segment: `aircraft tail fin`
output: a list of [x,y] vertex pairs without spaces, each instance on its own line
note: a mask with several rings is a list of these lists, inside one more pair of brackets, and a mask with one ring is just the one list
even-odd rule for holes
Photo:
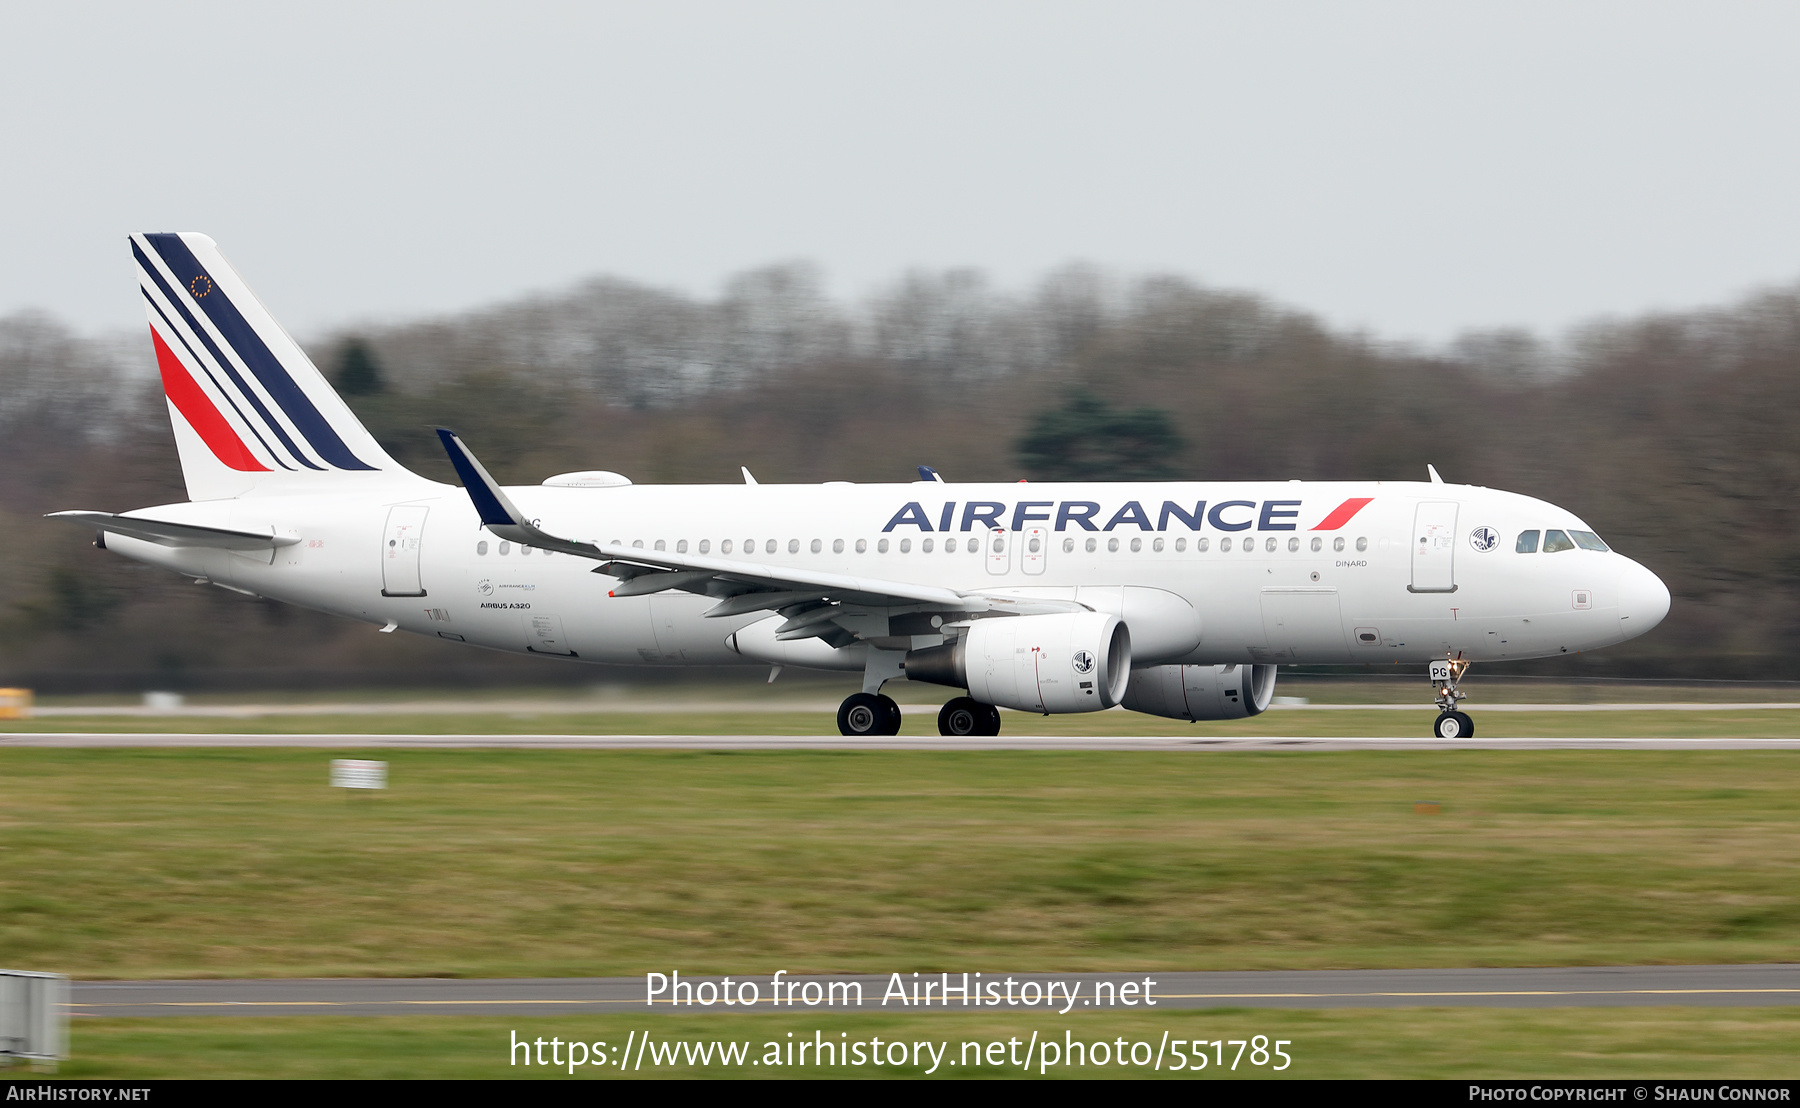
[[191,233],[133,233],[131,241],[158,364],[191,500],[231,498],[270,485],[294,488],[406,471],[383,450],[291,337],[284,331],[207,235]]

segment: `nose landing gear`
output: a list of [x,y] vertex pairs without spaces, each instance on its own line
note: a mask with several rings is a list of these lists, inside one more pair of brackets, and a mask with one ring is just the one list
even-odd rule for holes
[[1434,737],[1449,739],[1470,738],[1474,737],[1474,725],[1470,716],[1458,709],[1459,702],[1467,696],[1459,689],[1459,680],[1471,664],[1468,660],[1458,657],[1430,663],[1430,679],[1436,689],[1435,702],[1440,711],[1431,731]]

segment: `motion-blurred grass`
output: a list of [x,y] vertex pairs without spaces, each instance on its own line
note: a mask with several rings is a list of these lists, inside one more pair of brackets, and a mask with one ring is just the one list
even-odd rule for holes
[[91,977],[381,975],[538,976],[706,972],[1343,967],[1781,961],[1800,953],[1800,762],[1791,752],[1501,751],[1312,753],[388,751],[390,790],[349,796],[326,787],[328,750],[0,748],[0,946],[9,964]]
[[[1043,1038],[1160,1043],[1165,1032],[1172,1038],[1243,1039],[1259,1034],[1286,1040],[1293,1063],[1280,1075],[1239,1058],[1236,1072],[1217,1066],[1186,1073],[1135,1066],[1051,1066],[1051,1077],[1131,1077],[1194,1081],[1240,1078],[1672,1078],[1793,1079],[1800,1070],[1792,1044],[1800,1037],[1800,1008],[1591,1008],[1587,1009],[1241,1009],[1093,1014],[1066,1018],[982,1015],[775,1014],[542,1017],[298,1017],[102,1019],[75,1022],[72,1059],[60,1072],[70,1078],[535,1078],[569,1080],[568,1069],[507,1064],[511,1037],[607,1042],[615,1052],[633,1031],[661,1043],[673,1040],[750,1042],[750,1057],[762,1058],[766,1043],[826,1037],[951,1043],[933,1077],[1023,1077],[1019,1067],[951,1066],[964,1041],[1028,1040],[1035,1029]],[[575,1076],[604,1079],[686,1076],[793,1077],[918,1077],[928,1066],[652,1066],[646,1061],[643,1070],[579,1067]],[[1226,1046],[1227,1064],[1238,1048]]]

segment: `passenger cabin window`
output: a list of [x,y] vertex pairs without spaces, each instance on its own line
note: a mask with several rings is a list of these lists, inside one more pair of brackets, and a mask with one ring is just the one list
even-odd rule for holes
[[1545,534],[1543,549],[1544,553],[1555,553],[1575,549],[1575,545],[1562,530],[1547,530]]
[[931,553],[933,550],[933,539],[929,537],[922,539],[921,546],[922,553]]
[[1321,537],[1313,537],[1310,541],[1310,552],[1317,553],[1321,552],[1323,544]]
[[1592,551],[1605,552],[1610,548],[1594,533],[1586,531],[1570,530],[1569,535],[1581,549]]
[[1174,548],[1177,553],[1185,552],[1187,547],[1187,539],[1184,537],[1179,537],[1175,539]]
[[889,540],[885,538],[878,540],[877,551],[879,553],[887,553],[889,548]]
[[1233,546],[1233,539],[1230,537],[1222,537],[1220,541],[1219,548],[1222,552],[1230,552]]
[[1208,551],[1210,540],[1204,536],[1196,540],[1195,545],[1196,552],[1200,553],[1204,553]]
[[945,541],[944,548],[946,553],[955,553],[959,544],[955,537],[948,537]]
[[1341,553],[1345,548],[1345,540],[1342,536],[1334,537],[1333,544],[1333,551]]
[[701,554],[707,554],[710,550],[710,540],[702,539],[698,545],[698,552]]
[[721,542],[720,549],[722,554],[730,554],[733,550],[733,540],[726,539]]
[[901,553],[909,553],[911,550],[911,538],[904,538],[900,540],[899,549]]
[[833,554],[840,554],[844,552],[845,547],[844,540],[840,539],[833,540]]
[[867,539],[857,539],[855,545],[855,549],[858,554],[865,553],[867,549]]
[[1535,553],[1538,549],[1540,533],[1537,529],[1521,532],[1516,542],[1515,551],[1524,554]]
[[485,556],[488,552],[488,544],[485,540],[477,542],[477,554],[480,556]]
[[1097,546],[1097,540],[1091,537],[1085,540],[1085,549],[1087,553],[1092,553],[1096,552]]

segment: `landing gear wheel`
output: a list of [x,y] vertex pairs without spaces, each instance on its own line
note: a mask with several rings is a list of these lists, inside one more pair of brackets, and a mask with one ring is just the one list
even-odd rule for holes
[[1433,733],[1435,737],[1447,739],[1465,739],[1474,737],[1474,727],[1472,719],[1468,714],[1458,711],[1441,713],[1434,724]]
[[973,736],[979,734],[981,704],[967,697],[959,697],[945,703],[938,716],[939,734],[946,736]]
[[999,718],[997,709],[968,697],[958,697],[945,704],[939,713],[938,722],[940,734],[947,736],[996,736],[999,732]]
[[838,724],[842,735],[849,736],[873,736],[898,735],[902,714],[897,703],[883,694],[858,693],[844,699],[838,711]]

